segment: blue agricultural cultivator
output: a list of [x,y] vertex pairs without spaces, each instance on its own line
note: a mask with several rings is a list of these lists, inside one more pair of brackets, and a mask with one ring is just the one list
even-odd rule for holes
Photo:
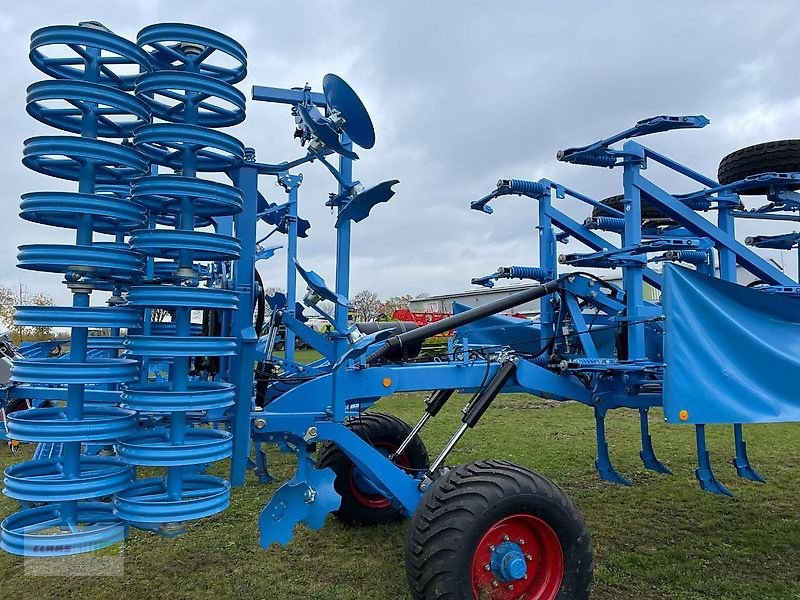
[[[470,208],[489,214],[504,195],[535,201],[539,255],[532,265],[503,267],[472,282],[490,287],[499,279],[531,280],[526,290],[423,326],[406,323],[351,323],[348,319],[351,228],[392,198],[397,179],[366,186],[354,178],[353,163],[376,142],[370,115],[350,86],[334,74],[325,75],[321,89],[253,86],[251,110],[282,104],[303,150],[294,159],[260,163],[254,150],[223,130],[245,121],[246,96],[234,86],[247,75],[247,53],[237,41],[204,27],[173,23],[146,26],[133,43],[95,22],[41,28],[31,36],[30,61],[49,78],[28,87],[27,113],[61,132],[25,140],[22,163],[30,170],[75,183],[75,191],[39,191],[23,194],[20,215],[29,222],[75,230],[75,245],[44,243],[19,247],[19,268],[61,275],[73,299],[71,306],[19,306],[16,324],[69,329],[68,352],[52,352],[47,345],[19,350],[0,340],[3,432],[14,443],[37,443],[33,458],[6,469],[3,492],[21,507],[2,522],[0,547],[23,557],[85,553],[124,540],[131,526],[169,537],[184,533],[188,522],[224,511],[249,469],[263,482],[272,480],[264,445],[273,445],[296,458],[296,474],[276,491],[259,516],[261,546],[289,543],[297,523],[320,529],[331,512],[346,524],[374,525],[411,517],[406,544],[406,571],[412,598],[578,599],[590,596],[593,562],[590,533],[572,501],[554,483],[525,467],[491,459],[449,467],[450,452],[479,422],[500,392],[514,391],[591,406],[597,425],[597,468],[602,479],[628,485],[612,463],[603,423],[610,409],[638,410],[641,424],[641,458],[646,468],[668,475],[650,437],[648,410],[661,406],[667,421],[696,427],[699,486],[716,494],[730,493],[713,471],[703,428],[710,423],[731,425],[733,466],[739,477],[764,482],[748,458],[743,424],[800,420],[796,380],[800,285],[752,248],[797,249],[800,234],[758,235],[739,243],[734,226],[742,219],[797,222],[800,213],[800,140],[773,142],[740,150],[723,159],[716,180],[634,141],[643,135],[707,126],[705,116],[655,116],[596,143],[560,151],[558,161],[622,171],[620,195],[600,200],[550,180],[505,179]],[[317,163],[336,187],[325,202],[335,213],[335,280],[331,286],[298,259],[298,240],[309,235],[310,223],[300,215],[301,167]],[[470,395],[459,423],[445,446],[430,455],[418,434],[458,392]],[[370,408],[380,399],[410,391],[430,391],[415,425]],[[673,194],[646,175],[663,168],[681,176],[697,191]],[[420,358],[424,339],[454,330],[446,355]],[[255,264],[285,258],[286,281],[262,282]],[[529,321],[500,314],[531,300],[540,302],[540,317]],[[295,360],[299,340],[323,357],[308,365]],[[227,459],[231,467],[228,479],[207,474],[208,465]],[[767,196],[761,208],[745,209],[740,196]],[[312,312],[329,323],[325,334],[305,322]],[[258,192],[262,181],[279,184],[276,200]],[[265,244],[273,236],[284,238],[285,251]],[[567,215],[586,204],[583,223]],[[557,253],[557,244],[572,241],[569,252]],[[286,292],[266,295],[267,284]]]

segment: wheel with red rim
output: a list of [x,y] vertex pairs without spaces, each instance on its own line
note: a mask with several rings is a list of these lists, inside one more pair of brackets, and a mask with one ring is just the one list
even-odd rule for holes
[[[320,451],[317,461],[318,468],[331,468],[336,476],[333,486],[342,498],[340,508],[334,513],[338,519],[347,524],[372,525],[389,523],[401,520],[406,517],[404,512],[395,507],[380,487],[379,483],[372,481],[358,469],[346,454],[336,444],[326,443]],[[406,423],[394,416],[382,413],[372,412],[347,420],[347,427],[387,457],[391,458],[412,430]],[[429,457],[424,445],[418,436],[414,436],[403,453],[396,458],[392,458],[393,462],[408,472],[416,474],[427,469],[429,465]]]
[[454,600],[583,600],[589,598],[593,565],[591,539],[583,518],[567,495],[552,482],[534,472],[503,461],[479,461],[448,471],[428,488],[411,520],[406,545],[406,569],[413,600],[449,599]]
[[472,561],[472,585],[478,596],[484,590],[492,599],[535,598],[551,600],[556,598],[563,578],[564,562],[561,544],[553,529],[543,520],[532,515],[520,513],[506,517],[493,524],[476,546]]

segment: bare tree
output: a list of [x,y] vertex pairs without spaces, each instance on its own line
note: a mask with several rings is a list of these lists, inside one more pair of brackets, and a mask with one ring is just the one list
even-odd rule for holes
[[17,287],[13,289],[0,285],[0,319],[5,327],[9,328],[13,342],[18,343],[23,340],[38,340],[51,338],[53,333],[51,327],[27,326],[20,326],[14,325],[14,318],[15,306],[22,305],[47,306],[54,306],[54,301],[49,295],[39,292],[32,292],[25,284],[20,281]]
[[381,302],[377,294],[370,290],[364,290],[357,293],[350,301],[350,309],[356,321],[373,321],[377,319],[381,312]]
[[399,309],[408,309],[413,298],[409,293],[401,296],[394,296],[383,302],[380,311],[387,319],[391,319],[394,312]]
[[323,300],[317,304],[317,308],[318,308],[330,316],[334,316],[335,308],[335,304],[328,300]]

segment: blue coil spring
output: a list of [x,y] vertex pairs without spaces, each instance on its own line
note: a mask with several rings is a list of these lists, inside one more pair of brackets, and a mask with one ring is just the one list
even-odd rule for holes
[[511,266],[509,269],[509,278],[520,279],[527,279],[539,281],[544,281],[550,278],[549,277],[547,270],[539,267],[523,266]]
[[620,265],[615,260],[601,257],[592,257],[592,255],[575,254],[567,255],[562,254],[558,258],[558,262],[561,264],[569,264],[595,268],[615,268]]
[[135,96],[148,105],[156,122],[136,129],[133,145],[156,165],[174,170],[175,174],[152,174],[133,181],[132,198],[147,211],[149,224],[159,223],[173,228],[142,228],[131,235],[132,247],[153,262],[151,277],[128,291],[128,303],[141,310],[166,309],[172,314],[172,323],[151,324],[149,334],[129,335],[124,342],[129,354],[141,358],[143,364],[170,363],[167,380],[152,380],[145,371],[139,381],[125,385],[122,405],[137,412],[160,416],[155,427],[138,431],[119,442],[118,455],[131,466],[166,468],[166,475],[144,478],[114,496],[115,515],[138,526],[173,531],[178,524],[217,513],[228,506],[231,486],[223,479],[201,473],[204,466],[231,456],[232,435],[224,430],[197,426],[200,414],[233,405],[236,392],[234,384],[190,378],[190,360],[197,355],[225,357],[237,354],[235,338],[200,336],[191,320],[192,310],[234,311],[239,301],[233,290],[201,285],[205,270],[194,261],[235,261],[242,251],[237,238],[196,229],[212,223],[211,219],[239,214],[244,200],[239,188],[197,177],[197,172],[220,172],[236,168],[244,159],[244,148],[240,140],[211,128],[234,126],[245,118],[245,96],[232,86],[246,75],[246,52],[237,42],[215,31],[190,25],[164,24],[147,27],[138,34],[138,45],[149,53],[154,70],[136,79]]
[[602,167],[610,167],[614,166],[616,162],[616,158],[613,154],[609,154],[607,149],[601,149],[600,151],[594,152],[577,153],[574,157],[572,157],[567,161],[573,164]]
[[671,250],[664,253],[664,258],[696,265],[707,264],[709,260],[709,255],[707,252],[694,250]]
[[513,179],[501,180],[497,183],[499,188],[501,184],[507,185],[512,193],[526,194],[535,196],[545,194],[548,188],[543,184],[537,181]]
[[[115,298],[142,274],[143,258],[125,243],[125,236],[144,223],[144,212],[123,194],[103,192],[101,185],[120,190],[129,189],[131,179],[148,172],[146,158],[129,146],[96,138],[123,138],[150,121],[149,107],[129,93],[138,72],[150,70],[149,56],[138,46],[91,22],[77,26],[52,26],[35,31],[31,36],[30,59],[36,67],[56,79],[34,83],[28,88],[26,110],[34,119],[77,136],[46,135],[24,141],[23,163],[33,171],[78,183],[78,192],[48,191],[23,194],[20,216],[27,221],[76,231],[76,245],[34,244],[19,246],[18,266],[26,270],[62,274],[73,296],[72,306],[19,306],[14,320],[18,325],[71,328],[70,356],[63,358],[38,357],[15,360],[11,380],[29,390],[51,394],[52,406],[13,413],[8,420],[9,435],[19,441],[36,443],[52,452],[38,452],[33,459],[7,468],[4,493],[28,507],[2,521],[1,547],[8,552],[25,555],[62,555],[90,551],[125,538],[127,528],[113,512],[113,503],[101,500],[131,485],[134,469],[112,456],[94,456],[80,453],[85,445],[108,445],[136,430],[135,412],[119,407],[119,384],[136,380],[140,369],[135,359],[119,357],[120,329],[141,326],[139,312],[112,301],[108,306],[93,306],[90,301],[92,291],[117,291]],[[109,328],[113,336],[101,342],[89,336],[89,328]],[[96,241],[95,233],[113,235],[114,241]]]
[[589,217],[584,222],[584,224],[587,228],[620,233],[624,231],[625,225],[625,218],[615,217],[599,216],[601,217]]

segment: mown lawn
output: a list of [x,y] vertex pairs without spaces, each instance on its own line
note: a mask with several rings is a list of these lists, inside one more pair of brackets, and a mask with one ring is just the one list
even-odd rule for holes
[[[733,490],[735,498],[722,498],[701,492],[694,481],[693,429],[664,425],[653,410],[653,435],[659,456],[676,471],[672,478],[644,472],[638,460],[638,422],[635,413],[619,411],[608,418],[610,442],[617,467],[637,484],[630,489],[599,482],[593,470],[594,446],[593,418],[589,409],[575,404],[555,405],[520,395],[500,396],[479,427],[468,434],[449,462],[453,463],[488,457],[503,458],[533,467],[555,480],[576,500],[592,531],[596,554],[594,598],[599,600],[640,599],[800,599],[800,425],[751,426],[746,431],[752,461],[770,481],[764,486],[737,480],[729,463],[732,445],[731,428],[709,428],[710,445],[719,477]],[[124,546],[125,570],[123,577],[25,577],[21,560],[0,552],[0,599],[82,598],[148,599],[173,598],[315,598],[389,600],[407,598],[403,561],[404,524],[362,530],[344,528],[331,518],[327,527],[315,533],[301,528],[290,546],[265,552],[258,547],[257,516],[276,485],[259,486],[250,474],[247,486],[234,491],[231,507],[225,513],[190,525],[189,533],[174,540],[135,530]],[[462,400],[457,398],[424,432],[423,438],[434,455],[455,428]],[[384,400],[379,408],[414,422],[419,414],[422,395],[406,395]],[[287,458],[272,453],[274,475],[288,477],[292,465]],[[14,510],[14,502],[0,498],[0,514]],[[0,450],[3,467],[16,459]],[[224,474],[224,464],[212,470]]]

